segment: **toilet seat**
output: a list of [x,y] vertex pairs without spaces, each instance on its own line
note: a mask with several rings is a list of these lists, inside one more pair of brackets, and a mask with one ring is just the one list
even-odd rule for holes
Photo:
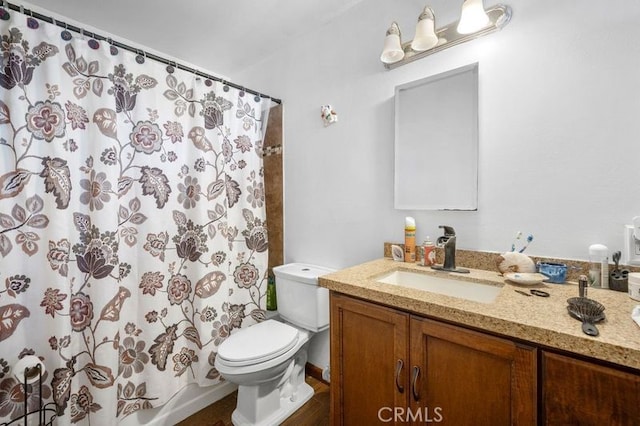
[[238,367],[258,364],[275,358],[289,351],[298,344],[299,336],[299,330],[289,325],[273,320],[267,320],[237,332],[226,339],[220,346],[216,357],[227,366],[232,367]]

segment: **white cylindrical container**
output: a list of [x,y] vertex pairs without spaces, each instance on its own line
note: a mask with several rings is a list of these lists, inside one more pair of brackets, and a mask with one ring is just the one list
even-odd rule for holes
[[609,289],[609,273],[608,254],[604,257],[601,262],[601,288]]
[[589,248],[589,256],[590,260],[589,273],[589,282],[592,287],[597,287],[608,288],[608,249],[605,245],[599,244],[592,244]]
[[628,293],[629,297],[635,300],[640,301],[640,273],[629,273],[628,278]]

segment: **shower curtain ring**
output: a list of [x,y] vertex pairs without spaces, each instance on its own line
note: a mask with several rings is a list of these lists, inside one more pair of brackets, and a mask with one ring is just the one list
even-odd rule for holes
[[135,59],[138,64],[143,64],[145,61],[145,55],[142,54],[145,53],[145,52],[139,49],[135,49],[136,57]]
[[0,19],[3,20],[9,20],[10,18],[10,7],[8,1],[9,0],[2,0],[1,4],[0,5],[4,9],[0,10]]

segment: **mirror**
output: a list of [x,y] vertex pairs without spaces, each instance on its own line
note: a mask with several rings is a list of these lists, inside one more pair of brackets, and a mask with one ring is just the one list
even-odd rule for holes
[[478,170],[478,63],[398,86],[395,90],[395,166],[394,201],[396,209],[420,210],[477,210]]

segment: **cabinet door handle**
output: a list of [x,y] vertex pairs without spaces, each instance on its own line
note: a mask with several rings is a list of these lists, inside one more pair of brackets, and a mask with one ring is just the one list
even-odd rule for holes
[[404,392],[404,387],[401,383],[400,381],[400,377],[404,364],[403,360],[398,358],[396,366],[395,380],[396,386],[399,392],[402,393]]
[[412,388],[412,392],[414,400],[417,401],[421,398],[419,393],[417,384],[418,378],[420,374],[420,369],[417,365],[413,367]]

